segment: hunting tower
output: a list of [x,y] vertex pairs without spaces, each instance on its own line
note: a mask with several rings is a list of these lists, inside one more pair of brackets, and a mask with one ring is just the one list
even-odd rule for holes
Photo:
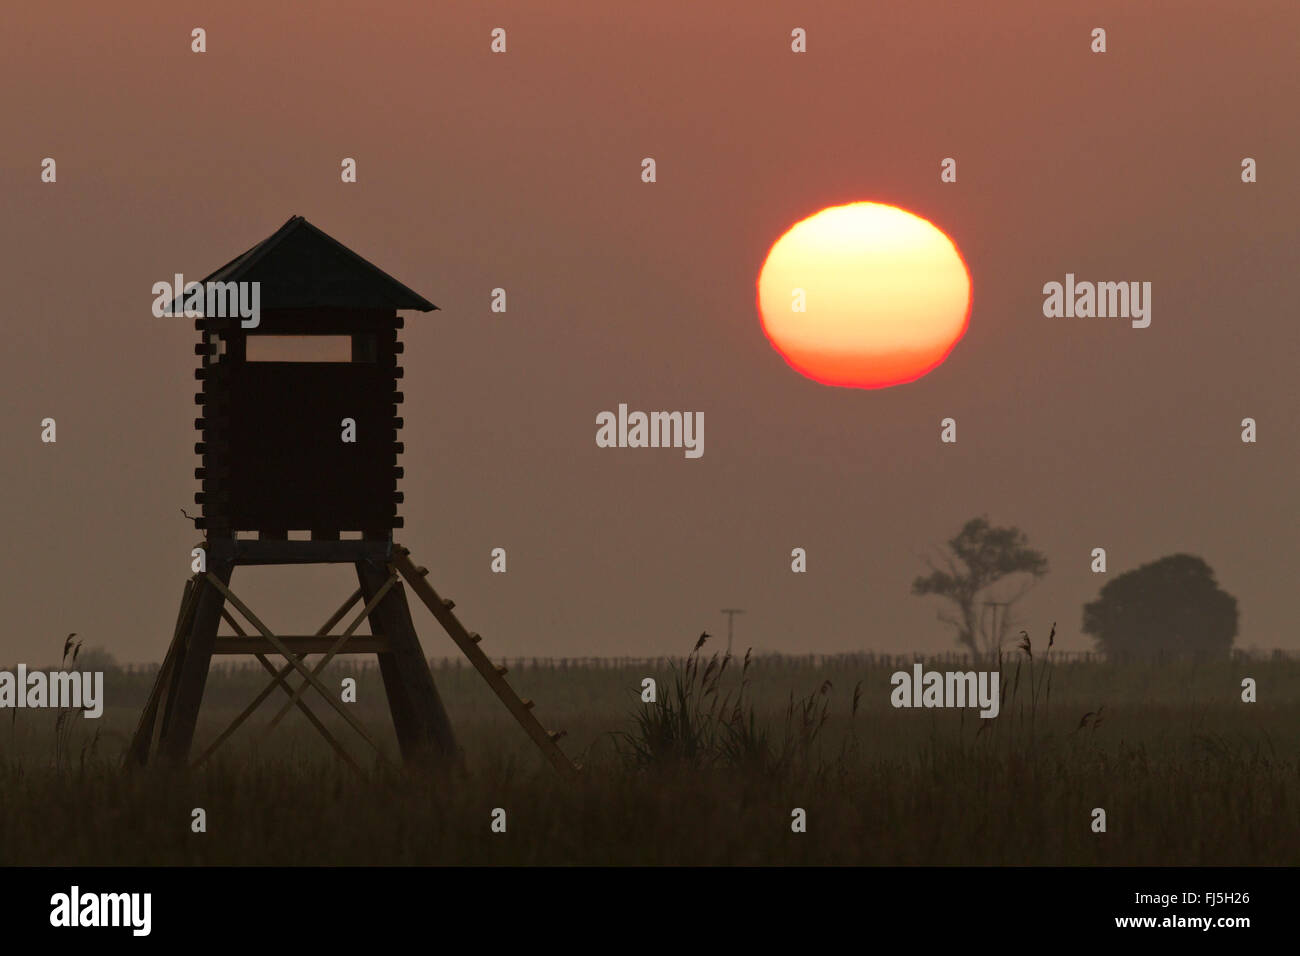
[[[403,524],[397,515],[401,418],[399,310],[433,311],[437,307],[300,217],[295,215],[269,237],[202,280],[206,311],[196,319],[200,417],[196,418],[200,515],[194,522],[205,536],[192,553],[194,574],[186,584],[173,638],[128,752],[129,761],[146,765],[154,755],[173,765],[187,766],[212,655],[252,654],[273,680],[194,762],[203,762],[278,689],[288,698],[266,728],[268,733],[296,706],[347,763],[359,766],[302,697],[309,686],[387,762],[383,750],[319,674],[336,654],[376,654],[403,760],[447,764],[458,756],[454,736],[412,622],[403,582],[419,597],[553,764],[567,775],[576,769],[555,743],[563,732],[547,732],[505,680],[506,667],[493,664],[457,616],[391,534]],[[276,635],[229,589],[233,570],[240,565],[353,563],[361,585],[315,633]],[[361,608],[341,633],[330,633],[359,604]],[[250,316],[226,305],[257,303]],[[187,303],[178,298],[172,308],[179,315]],[[223,620],[234,634],[218,634]],[[355,633],[366,622],[371,633]]]
[[359,532],[367,539],[384,539],[403,524],[395,511],[403,496],[397,491],[401,394],[396,385],[401,376],[398,309],[432,311],[436,306],[369,263],[296,215],[271,236],[202,281],[206,283],[259,283],[260,313],[257,326],[239,316],[201,318],[195,324],[203,336],[195,351],[203,358],[195,376],[201,381],[198,456],[202,517],[197,524],[211,538],[227,538],[239,531],[257,532],[261,539],[285,539],[289,531],[309,532],[313,540],[339,539],[341,532]]

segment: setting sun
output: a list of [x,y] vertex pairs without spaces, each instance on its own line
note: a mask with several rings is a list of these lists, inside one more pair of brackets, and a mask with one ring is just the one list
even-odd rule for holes
[[758,277],[758,306],[765,335],[793,369],[822,384],[864,388],[880,388],[916,380],[942,363],[966,331],[971,303],[971,280],[964,262],[953,241],[930,221],[893,206],[867,201],[826,208],[792,226],[772,247]]

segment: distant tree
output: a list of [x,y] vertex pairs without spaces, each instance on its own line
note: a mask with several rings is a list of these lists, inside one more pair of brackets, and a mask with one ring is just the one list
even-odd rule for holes
[[[986,515],[969,520],[957,535],[948,542],[949,553],[941,554],[943,568],[939,568],[927,557],[923,559],[932,573],[914,579],[911,590],[914,595],[939,595],[956,606],[958,617],[939,612],[938,617],[955,628],[957,643],[975,654],[996,652],[1010,625],[1010,607],[1047,573],[1048,563],[1044,555],[1028,547],[1026,536],[1018,529],[1011,527],[991,527]],[[1010,576],[1029,575],[1016,590],[1001,597],[998,602],[1007,606],[1000,624],[993,633],[985,633],[980,625],[981,601],[992,586]]]
[[1103,586],[1097,599],[1083,607],[1083,631],[1093,636],[1098,649],[1110,657],[1157,655],[1201,657],[1226,657],[1238,632],[1237,600],[1217,586],[1213,571],[1201,558],[1188,554],[1174,554],[1118,576]]
[[68,665],[80,671],[92,671],[114,672],[118,670],[120,665],[113,655],[104,648],[99,646],[92,646],[80,652],[75,662]]

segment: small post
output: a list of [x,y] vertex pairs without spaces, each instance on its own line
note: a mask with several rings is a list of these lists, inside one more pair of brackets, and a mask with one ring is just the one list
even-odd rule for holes
[[727,637],[727,655],[730,656],[732,651],[733,628],[734,616],[738,614],[743,614],[745,610],[741,609],[728,608],[730,609],[722,609],[722,613],[726,615],[728,620]]

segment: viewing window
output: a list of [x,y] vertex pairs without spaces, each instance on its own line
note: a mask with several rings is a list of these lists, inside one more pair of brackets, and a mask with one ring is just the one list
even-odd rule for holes
[[204,338],[208,348],[211,363],[219,362],[224,355],[226,350],[226,345],[225,340],[215,333],[210,332],[205,334]]
[[[353,337],[344,335],[248,335],[246,341],[246,362],[303,362],[348,363],[353,361]],[[370,336],[357,336],[358,340]],[[367,361],[364,357],[357,361]]]

